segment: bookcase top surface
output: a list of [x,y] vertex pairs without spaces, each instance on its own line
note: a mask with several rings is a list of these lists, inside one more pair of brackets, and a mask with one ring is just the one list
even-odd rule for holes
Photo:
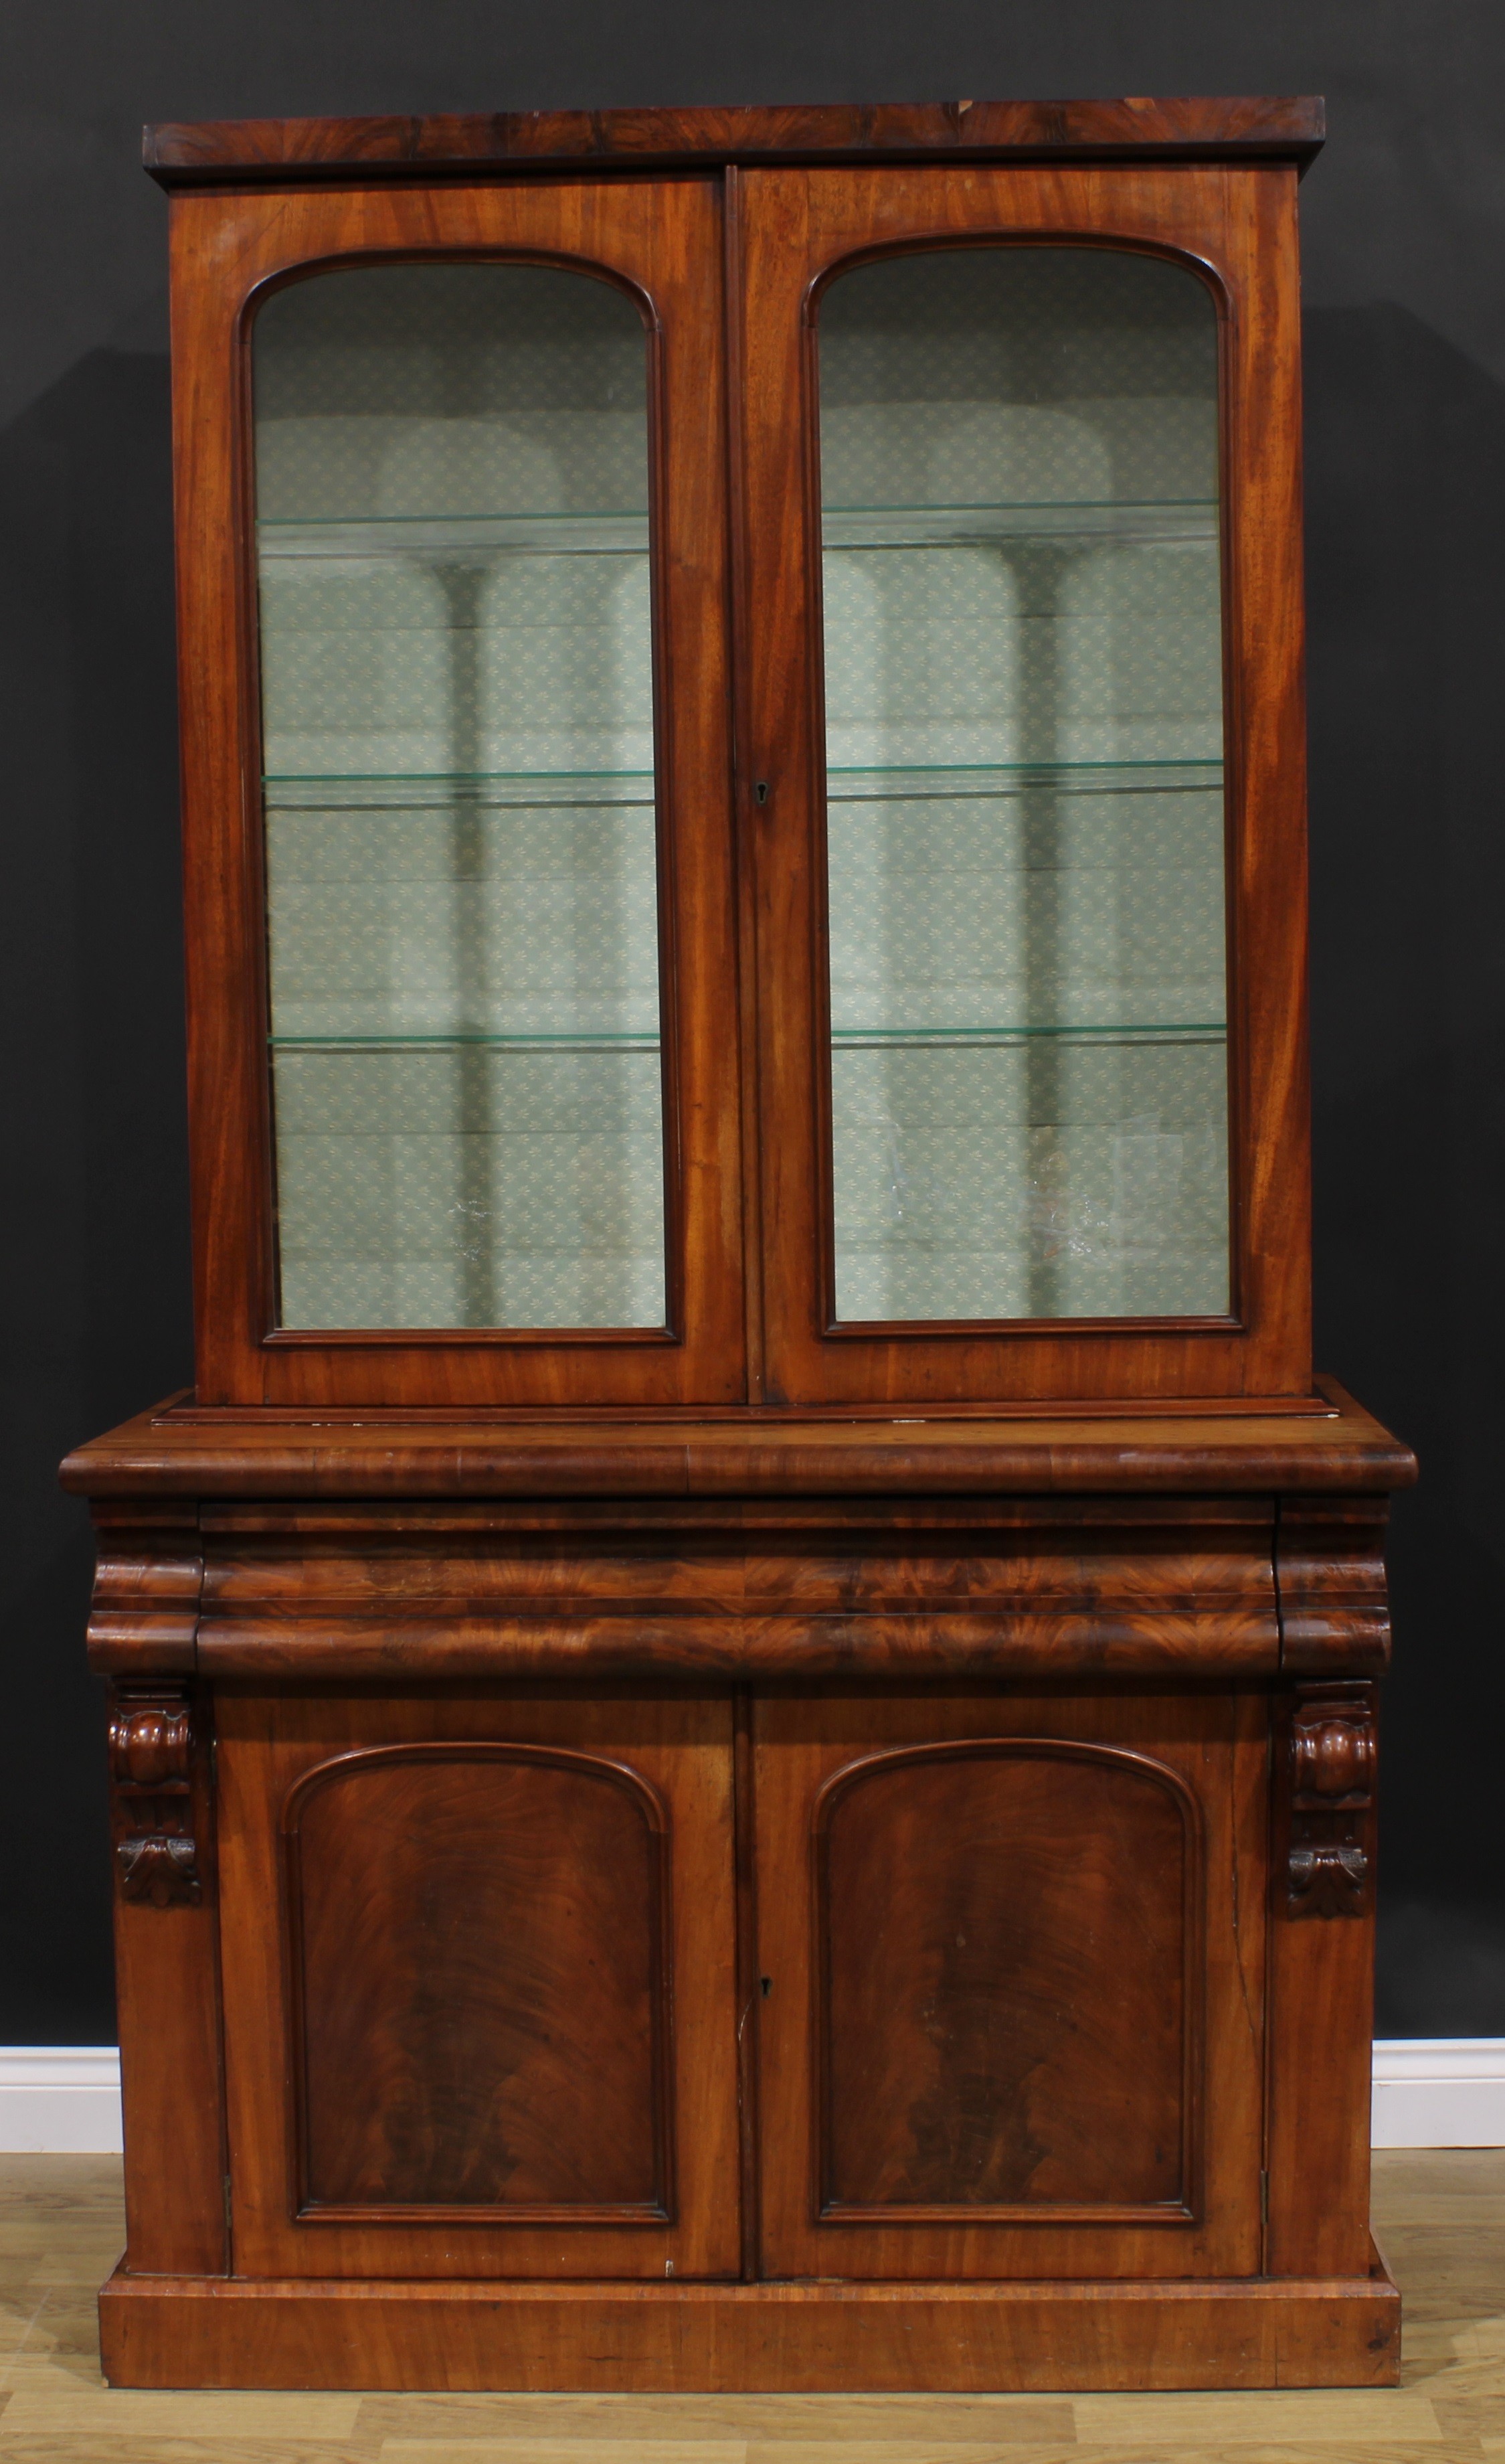
[[554,166],[622,168],[770,161],[1016,157],[1024,159],[1140,157],[1283,160],[1304,167],[1322,143],[1325,122],[1321,98],[1134,98],[1092,100],[965,100],[909,104],[661,108],[163,122],[143,130],[143,165],[166,187],[470,174]]
[[1415,1480],[1415,1458],[1339,1386],[1325,1376],[1305,1402],[1129,1414],[1121,1409],[932,1417],[858,1415],[571,1416],[201,1408],[179,1397],[73,1453],[61,1470],[65,1487],[98,1499],[142,1493],[188,1497],[515,1497],[943,1494],[1355,1492],[1394,1490]]

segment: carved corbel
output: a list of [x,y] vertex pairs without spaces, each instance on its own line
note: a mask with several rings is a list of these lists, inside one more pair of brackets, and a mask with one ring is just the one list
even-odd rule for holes
[[1371,1830],[1375,1793],[1376,1743],[1371,1686],[1359,1685],[1342,1689],[1301,1689],[1290,1723],[1288,1755],[1290,1815],[1286,1877],[1287,1907],[1293,1917],[1364,1916],[1369,1906],[1372,1867]]
[[110,1723],[110,1763],[116,1812],[116,1858],[123,1897],[164,1907],[176,1903],[198,1904],[202,1896],[191,1811],[193,1740],[189,1689],[164,1684],[153,1688],[119,1688]]

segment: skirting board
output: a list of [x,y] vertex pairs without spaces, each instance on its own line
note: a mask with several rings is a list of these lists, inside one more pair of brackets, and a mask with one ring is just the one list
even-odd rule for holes
[[116,2047],[0,2047],[0,2153],[119,2153],[122,2145],[119,2051]]
[[[1372,2142],[1376,2147],[1505,2146],[1505,2037],[1380,2040],[1374,2046]],[[113,2047],[0,2047],[0,2152],[119,2152],[121,2143],[118,2051]]]
[[1371,2142],[1376,2148],[1505,2146],[1505,2037],[1377,2040],[1374,2046]]

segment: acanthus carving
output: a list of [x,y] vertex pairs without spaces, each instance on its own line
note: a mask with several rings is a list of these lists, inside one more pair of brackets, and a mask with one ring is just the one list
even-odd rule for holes
[[1329,1841],[1292,1848],[1288,1863],[1289,1892],[1293,1914],[1329,1917],[1363,1914],[1369,1861],[1363,1848],[1352,1842]]
[[1361,1685],[1339,1692],[1304,1689],[1292,1717],[1289,1745],[1290,1807],[1286,1901],[1291,1915],[1324,1917],[1363,1916],[1367,1910],[1371,1862],[1367,1832],[1374,1803],[1376,1747],[1371,1687]]
[[117,1813],[116,1858],[123,1897],[164,1907],[175,1903],[198,1904],[202,1896],[191,1811],[193,1740],[189,1699],[185,1688],[120,1689],[110,1723],[110,1761]]

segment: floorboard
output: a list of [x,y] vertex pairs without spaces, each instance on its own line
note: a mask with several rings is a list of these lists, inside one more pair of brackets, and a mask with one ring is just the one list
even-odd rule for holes
[[1072,2397],[540,2397],[254,2393],[196,2395],[108,2390],[99,2380],[93,2298],[121,2244],[119,2160],[83,2157],[0,2157],[0,2464],[1505,2464],[1505,2150],[1377,2152],[1374,2224],[1407,2303],[1403,2383],[1397,2390]]

